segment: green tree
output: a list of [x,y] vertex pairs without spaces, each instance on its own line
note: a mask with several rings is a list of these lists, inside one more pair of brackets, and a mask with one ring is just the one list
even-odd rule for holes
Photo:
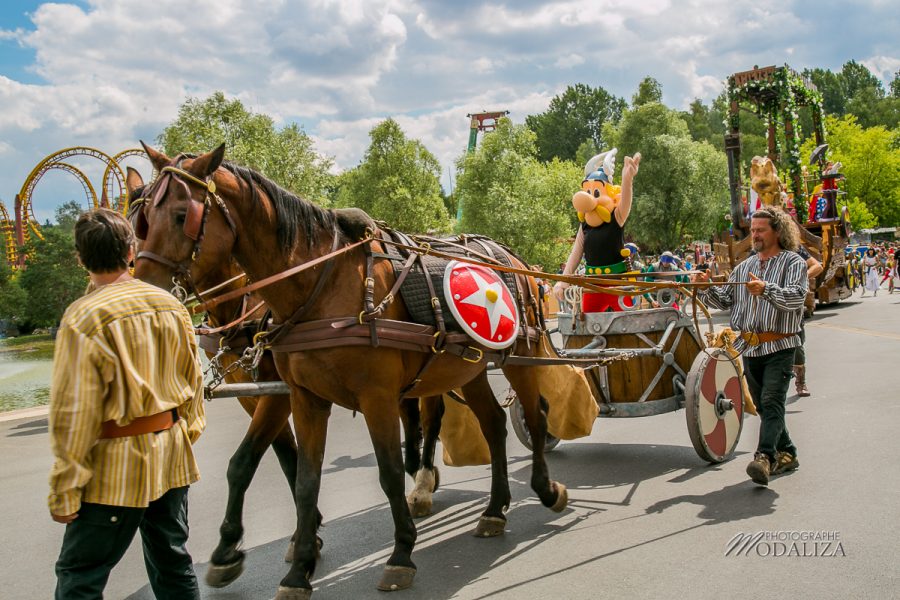
[[25,321],[28,302],[27,293],[22,288],[19,281],[19,273],[13,270],[5,260],[0,260],[0,320],[5,320],[17,324],[21,324]]
[[28,298],[26,318],[36,326],[54,326],[58,324],[66,307],[73,301],[82,295],[88,283],[87,273],[79,264],[76,257],[73,232],[64,230],[60,226],[43,228],[44,239],[34,239],[27,249],[28,257],[26,267],[20,277],[20,283]]
[[238,99],[228,101],[222,92],[216,92],[204,100],[190,98],[180,107],[177,119],[164,130],[157,140],[163,151],[172,157],[179,153],[204,153],[225,141],[227,159],[258,171],[282,186],[317,203],[325,203],[332,176],[329,172],[334,161],[315,152],[311,138],[294,123],[277,131],[270,116],[249,112]]
[[873,215],[864,202],[855,197],[849,200],[838,200],[839,207],[847,206],[850,216],[850,221],[854,229],[858,230],[877,227],[878,223],[877,218]]
[[846,98],[851,99],[858,95],[861,91],[874,89],[879,97],[883,96],[883,88],[879,79],[866,67],[853,60],[850,60],[842,66],[840,75],[843,82],[843,88]]
[[680,113],[687,125],[691,136],[694,141],[704,141],[719,149],[724,151],[725,117],[725,98],[723,93],[710,107],[706,105],[699,99],[695,99],[690,105],[688,110]]
[[[689,131],[687,125],[678,113],[657,102],[650,102],[626,111],[621,121],[617,125],[604,128],[604,134],[611,145],[618,148],[617,164],[620,171],[624,155],[632,155],[636,152],[642,152],[648,141],[660,135],[671,135],[677,137],[689,137]],[[635,186],[639,180],[642,173],[635,180]]]
[[601,87],[594,88],[580,83],[569,87],[562,93],[551,100],[548,110],[543,113],[526,116],[526,126],[536,134],[537,157],[543,161],[548,161],[555,157],[565,160],[574,160],[579,147],[587,140],[591,140],[597,148],[606,148],[608,145],[602,137],[603,124],[610,122],[618,122],[626,105],[625,101],[611,94]]
[[633,210],[627,225],[628,233],[647,248],[659,251],[676,249],[686,241],[697,239],[704,240],[725,228],[724,217],[728,210],[727,175],[725,155],[705,142],[695,142],[689,138],[665,134],[648,139],[644,149],[639,173],[635,180],[635,197]]
[[536,158],[535,134],[527,127],[514,125],[507,119],[501,119],[496,130],[486,137],[475,152],[465,154],[457,162],[458,173],[456,193],[463,203],[464,211],[460,225],[463,231],[487,235],[511,247],[531,264],[539,264],[551,270],[564,261],[571,247],[570,237],[575,233],[571,198],[582,180],[582,167],[570,161],[552,160],[546,164]]
[[696,142],[691,137],[686,123],[680,114],[658,103],[651,102],[627,111],[618,127],[610,128],[608,135],[619,149],[619,171],[624,157],[639,151],[642,155],[640,170],[634,182],[634,206],[626,227],[626,235],[635,239],[646,249],[659,251],[678,247],[687,239],[705,239],[724,228],[724,217],[728,210],[727,168],[725,154],[706,142]]
[[632,105],[635,107],[653,102],[658,103],[662,103],[662,86],[654,77],[647,76],[638,84],[638,89],[632,98]]
[[388,222],[392,226],[409,233],[444,232],[450,229],[450,218],[443,199],[439,181],[441,170],[439,162],[420,141],[407,139],[397,122],[388,118],[369,131],[371,142],[360,165],[340,175],[334,202],[336,206],[361,208],[374,217]]
[[55,221],[58,226],[65,231],[73,231],[77,220],[84,211],[80,204],[75,201],[69,201],[55,208]]
[[900,103],[894,89],[896,78],[891,83],[890,95],[886,95],[882,82],[863,65],[851,60],[844,64],[840,72],[836,73],[822,69],[809,69],[803,72],[817,87],[823,97],[824,113],[840,117],[849,114],[855,115],[862,126],[867,127],[882,125],[889,129],[897,127],[900,122]]

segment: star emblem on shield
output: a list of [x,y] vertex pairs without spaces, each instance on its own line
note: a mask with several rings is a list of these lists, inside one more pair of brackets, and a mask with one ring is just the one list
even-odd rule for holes
[[496,272],[486,267],[451,261],[446,267],[444,277],[444,295],[451,312],[463,330],[474,339],[488,348],[501,349],[509,347],[515,341],[519,324],[519,315],[512,295],[503,281]]

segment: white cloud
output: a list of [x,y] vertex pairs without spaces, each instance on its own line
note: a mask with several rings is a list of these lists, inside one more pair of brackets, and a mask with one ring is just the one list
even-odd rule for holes
[[885,56],[874,56],[859,62],[865,66],[887,86],[891,83],[900,70],[900,56],[889,57]]
[[568,69],[574,68],[585,63],[585,58],[579,54],[573,53],[561,57],[553,64],[557,68],[563,69],[570,68]]
[[[508,109],[515,123],[546,109],[551,99],[570,84],[584,83],[630,99],[642,77],[652,76],[661,82],[666,103],[681,108],[697,96],[707,102],[722,92],[723,80],[731,73],[759,65],[791,63],[798,70],[813,66],[836,70],[855,57],[888,83],[900,66],[896,42],[896,11],[892,2],[855,3],[852,11],[823,4],[816,12],[789,0],[720,1],[622,0],[521,0],[515,3],[475,0],[302,0],[249,3],[242,0],[154,0],[93,0],[77,3],[59,0],[39,6],[32,14],[32,26],[13,30],[0,24],[0,42],[35,60],[19,70],[40,76],[42,83],[23,83],[9,73],[0,73],[0,198],[8,204],[29,171],[41,158],[65,146],[88,145],[113,153],[136,145],[138,137],[152,142],[188,96],[205,97],[217,89],[281,124],[295,119],[303,123],[321,153],[335,157],[337,167],[355,167],[369,143],[368,131],[384,118],[394,117],[410,137],[420,139],[448,170],[467,145],[469,112]],[[47,194],[65,198],[81,191],[61,193],[72,177],[55,174],[47,180]],[[830,27],[841,18],[840,35],[797,34]]]

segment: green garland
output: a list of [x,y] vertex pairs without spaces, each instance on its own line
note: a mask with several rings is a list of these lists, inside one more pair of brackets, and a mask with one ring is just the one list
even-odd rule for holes
[[[802,180],[802,167],[800,157],[800,139],[802,135],[798,112],[799,107],[807,106],[811,108],[824,131],[823,108],[823,97],[819,91],[811,88],[801,76],[786,65],[775,69],[772,77],[767,80],[752,80],[741,86],[736,86],[734,76],[729,77],[726,97],[729,104],[729,114],[723,124],[733,131],[738,129],[740,122],[738,113],[730,113],[731,102],[751,102],[757,105],[761,116],[766,120],[766,138],[768,142],[770,128],[776,132],[773,143],[776,159],[786,164],[790,187],[794,194],[794,203],[800,219],[805,221],[806,201],[802,188],[797,190],[796,182]],[[780,124],[784,126],[784,147],[778,134]],[[761,96],[766,96],[766,100],[760,101]]]

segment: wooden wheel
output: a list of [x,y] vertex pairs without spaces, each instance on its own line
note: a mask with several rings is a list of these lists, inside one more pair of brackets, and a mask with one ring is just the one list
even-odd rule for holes
[[[510,407],[510,417],[513,430],[521,443],[529,450],[533,450],[531,435],[525,420],[524,409],[515,394],[514,390],[509,390],[507,397],[512,396],[515,398]],[[548,432],[545,441],[544,451],[548,452],[554,449],[561,440]]]
[[687,426],[694,449],[701,458],[712,463],[721,463],[731,458],[740,436],[743,422],[743,391],[737,365],[723,348],[708,348],[697,355],[689,372],[685,385],[685,402]]

